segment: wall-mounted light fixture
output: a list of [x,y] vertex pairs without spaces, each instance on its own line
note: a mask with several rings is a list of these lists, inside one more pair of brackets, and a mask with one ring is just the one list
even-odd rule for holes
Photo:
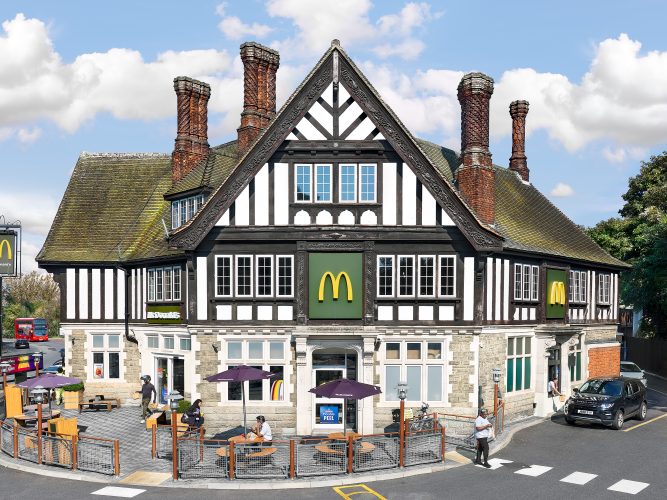
[[220,348],[220,343],[218,342],[213,342],[212,345],[212,347],[215,353],[217,354],[219,352]]

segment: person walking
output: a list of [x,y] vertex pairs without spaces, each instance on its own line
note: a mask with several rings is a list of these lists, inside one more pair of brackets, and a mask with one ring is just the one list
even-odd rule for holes
[[149,408],[149,403],[156,401],[156,391],[154,386],[151,382],[151,378],[148,374],[141,377],[143,384],[140,391],[136,391],[141,393],[141,400],[142,418],[141,422],[144,423],[147,417],[152,413]]
[[[475,437],[477,441],[477,447],[476,458],[474,462],[475,464],[490,468],[491,466],[488,462],[489,447],[488,440],[493,426],[487,418],[487,411],[485,408],[481,408],[478,416],[475,421]],[[483,453],[484,462],[480,461]]]

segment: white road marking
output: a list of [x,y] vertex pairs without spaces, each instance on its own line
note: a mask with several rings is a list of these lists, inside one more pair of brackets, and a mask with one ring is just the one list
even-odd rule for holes
[[514,472],[514,473],[528,476],[535,477],[539,476],[547,472],[552,469],[552,467],[537,465],[532,465],[528,467]]
[[619,481],[610,487],[609,486],[608,490],[621,492],[630,494],[634,495],[638,493],[647,487],[649,483],[638,482],[622,479],[624,480]]
[[[512,461],[498,458],[492,458],[487,461],[492,466],[488,469],[491,470],[495,470],[501,467],[505,464],[510,463],[512,463]],[[482,465],[477,465],[475,466],[480,467],[484,468]]]
[[573,484],[582,485],[586,484],[598,476],[596,474],[592,474],[580,472],[574,472],[559,481]]
[[108,486],[96,491],[95,491],[90,494],[94,495],[98,495],[125,498],[132,498],[146,491],[147,490],[142,489],[119,487],[112,486]]

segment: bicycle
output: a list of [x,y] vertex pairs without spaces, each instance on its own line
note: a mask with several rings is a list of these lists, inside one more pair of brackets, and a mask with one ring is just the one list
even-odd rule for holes
[[413,417],[409,425],[410,431],[417,431],[430,430],[434,429],[434,420],[432,416],[428,413],[429,407],[428,403],[422,401],[422,406]]

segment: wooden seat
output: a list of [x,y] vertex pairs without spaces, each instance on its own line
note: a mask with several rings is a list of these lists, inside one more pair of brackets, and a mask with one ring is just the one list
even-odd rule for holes
[[164,423],[166,419],[164,412],[153,412],[146,420],[146,429],[149,430],[154,426],[156,426],[160,423]]
[[359,449],[358,449],[354,451],[358,453],[365,454],[371,453],[374,451],[375,447],[376,446],[371,443],[367,442],[361,442],[360,445]]
[[277,448],[275,447],[264,447],[259,450],[255,452],[247,454],[246,457],[249,458],[260,458],[269,456],[277,452]]
[[110,412],[114,407],[118,408],[122,407],[119,399],[92,399],[86,402],[79,402],[78,405],[79,413],[81,413],[84,407],[99,410],[99,407],[106,406],[106,410]]
[[223,447],[221,447],[216,450],[216,455],[217,455],[222,458],[228,458],[229,454],[229,448],[225,446]]
[[341,450],[337,450],[330,447],[325,443],[326,444],[322,444],[315,446],[315,449],[319,452],[326,455],[340,456],[344,456],[345,452]]

